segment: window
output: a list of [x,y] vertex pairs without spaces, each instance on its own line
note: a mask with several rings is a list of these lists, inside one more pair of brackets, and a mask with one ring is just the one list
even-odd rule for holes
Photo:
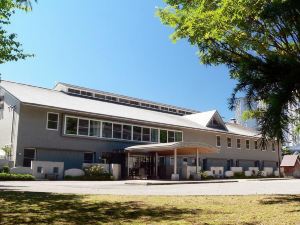
[[246,140],[246,149],[250,150],[248,149],[250,149],[250,141],[248,140]]
[[77,130],[78,120],[77,118],[67,117],[66,118],[66,128],[65,133],[68,134],[77,135]]
[[53,167],[53,172],[54,174],[58,174],[59,172],[59,168],[57,167]]
[[85,136],[89,135],[89,120],[83,119],[79,119],[79,121],[78,134],[81,135]]
[[37,150],[33,149],[24,149],[23,165],[23,167],[31,167],[31,161],[35,160],[35,153],[36,155],[35,151]]
[[188,158],[184,157],[182,160],[182,164],[185,165],[187,165],[188,161]]
[[137,126],[133,126],[133,140],[137,141],[141,141],[142,137],[142,128]]
[[261,149],[262,151],[266,151],[267,144],[266,143],[262,143]]
[[95,94],[95,98],[101,99],[105,99],[105,95],[97,94]]
[[181,142],[183,140],[182,137],[182,132],[175,132],[175,141],[177,142]]
[[76,94],[80,94],[80,90],[69,88],[68,91],[69,93]]
[[122,138],[122,125],[120,124],[115,124],[114,122],[113,127],[113,138],[120,139]]
[[239,139],[237,139],[237,148],[240,149],[241,147],[241,140]]
[[94,154],[91,152],[85,152],[84,155],[84,163],[93,163],[93,160],[94,156],[93,158]]
[[151,142],[156,142],[157,144],[158,140],[158,129],[151,129]]
[[258,148],[258,141],[254,141],[254,146],[256,151]]
[[59,118],[59,114],[55,113],[47,113],[47,129],[52,130],[58,130]]
[[39,174],[43,173],[43,167],[37,167],[37,173],[41,173]]
[[130,125],[123,125],[123,139],[128,140],[132,140],[132,126]]
[[100,137],[101,122],[99,121],[90,120],[90,129],[89,136],[96,137]]
[[227,138],[227,147],[230,148],[232,147],[231,138]]
[[173,131],[168,131],[168,142],[175,142],[175,132]]
[[272,143],[272,149],[273,153],[275,150],[275,145],[276,144]]
[[144,141],[149,142],[150,140],[150,128],[143,128],[142,133],[142,141]]
[[160,143],[167,143],[168,139],[167,135],[168,136],[167,130],[160,130]]
[[219,147],[221,146],[221,140],[220,136],[216,136],[216,146]]
[[112,123],[108,122],[103,122],[102,125],[102,137],[107,138],[112,138]]

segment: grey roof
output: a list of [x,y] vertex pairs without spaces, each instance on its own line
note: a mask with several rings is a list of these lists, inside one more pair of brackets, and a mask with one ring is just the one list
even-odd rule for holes
[[286,167],[291,167],[295,166],[296,163],[298,158],[298,155],[285,155],[283,158],[281,163],[280,166],[283,167],[288,166]]
[[[166,113],[154,111],[106,102],[69,95],[59,91],[23,84],[7,81],[1,81],[0,85],[23,103],[32,105],[49,107],[51,108],[64,109],[71,111],[79,112],[127,120],[137,121],[154,124],[165,125],[175,127],[182,127],[196,129],[200,129],[221,132],[227,132],[209,128],[204,126],[202,122],[192,120],[185,116],[174,115]],[[230,133],[249,136],[253,136],[257,135],[257,132],[247,129],[243,127],[235,128],[228,124],[226,125]],[[209,112],[203,112],[203,117],[206,122],[208,116],[213,114]],[[201,116],[201,113],[197,113]]]

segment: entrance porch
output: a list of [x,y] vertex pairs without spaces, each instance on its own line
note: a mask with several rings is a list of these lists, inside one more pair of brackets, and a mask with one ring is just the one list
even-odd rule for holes
[[[127,154],[127,172],[128,178],[135,179],[166,179],[177,180],[181,179],[178,170],[178,162],[177,158],[182,155],[186,156],[190,155],[195,157],[195,173],[196,175],[200,172],[199,159],[200,154],[217,153],[219,150],[215,147],[204,143],[194,142],[174,142],[170,143],[166,143],[143,145],[138,145],[129,147],[124,150]],[[166,177],[167,173],[166,162],[166,157],[173,157],[172,168],[171,176]]]

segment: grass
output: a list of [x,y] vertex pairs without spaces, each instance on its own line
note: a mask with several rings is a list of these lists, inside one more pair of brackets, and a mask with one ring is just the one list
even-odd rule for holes
[[295,224],[300,224],[300,195],[288,196],[284,195],[270,196],[198,196],[182,197],[176,196],[172,197],[164,196],[123,196],[101,195],[74,195],[60,194],[0,191],[0,224],[10,225],[11,224],[72,224],[76,225],[89,224],[223,224],[242,224],[246,225],[267,224],[286,224],[290,225]]

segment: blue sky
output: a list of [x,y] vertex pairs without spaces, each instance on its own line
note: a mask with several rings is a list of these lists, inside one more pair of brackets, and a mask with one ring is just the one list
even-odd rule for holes
[[185,40],[174,44],[168,39],[173,30],[161,24],[155,13],[155,6],[163,6],[163,2],[158,0],[147,1],[135,0],[128,1],[70,0],[39,0],[37,4],[33,3],[33,11],[28,13],[19,12],[14,15],[9,30],[18,34],[18,39],[27,53],[34,53],[36,57],[21,61],[8,63],[0,66],[1,79],[27,83],[39,86],[52,88],[57,81],[69,83],[145,99],[204,111],[216,108],[225,119],[231,118],[233,114],[228,108],[227,101],[236,82],[229,79],[228,70],[225,66],[213,67],[201,65],[196,55],[197,49],[190,46]]

